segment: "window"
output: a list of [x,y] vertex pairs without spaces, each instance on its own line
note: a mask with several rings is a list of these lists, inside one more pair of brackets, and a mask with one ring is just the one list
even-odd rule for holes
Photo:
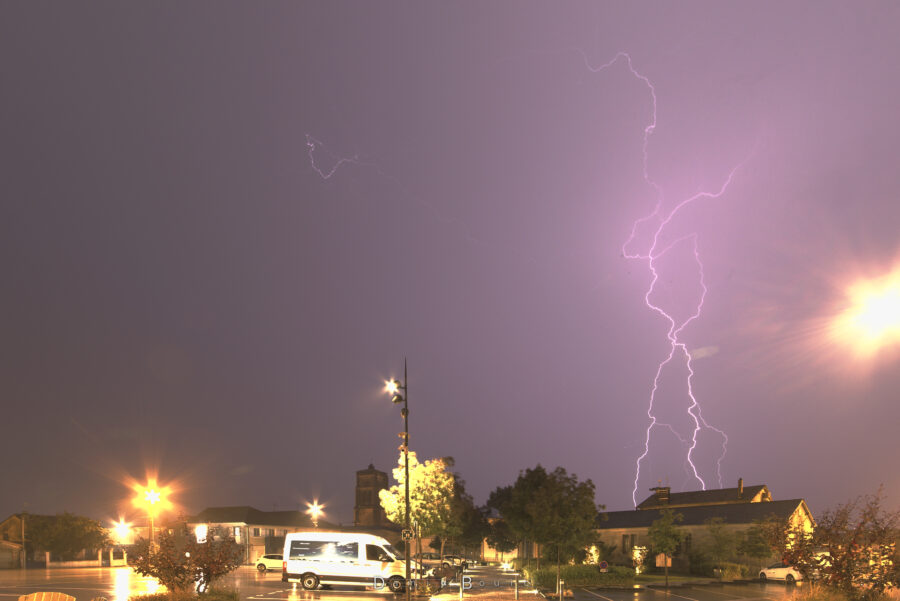
[[628,545],[629,539],[628,535],[623,533],[622,538],[622,550],[624,553],[628,553],[630,549]]
[[358,543],[354,542],[350,543],[341,543],[334,541],[318,541],[296,540],[291,542],[291,546],[289,552],[290,559],[298,559],[318,561],[356,561],[358,558]]
[[366,559],[370,561],[375,561],[386,562],[391,561],[391,559],[385,550],[381,547],[377,545],[367,544],[366,547]]
[[252,536],[256,537],[260,536],[260,529],[257,527],[256,527],[252,529]]

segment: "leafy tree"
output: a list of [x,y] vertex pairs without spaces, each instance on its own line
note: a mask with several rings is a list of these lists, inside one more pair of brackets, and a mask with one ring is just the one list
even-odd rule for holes
[[595,487],[591,480],[580,482],[575,474],[569,475],[564,468],[558,467],[548,474],[539,464],[534,470],[527,470],[519,478],[513,487],[513,501],[519,500],[523,511],[524,522],[529,527],[532,538],[539,544],[556,546],[557,581],[559,581],[561,555],[564,546],[568,552],[585,547],[593,537],[598,510],[595,500]]
[[[418,524],[423,536],[440,536],[442,544],[447,537],[458,535],[461,531],[458,520],[454,520],[454,501],[456,486],[454,475],[449,470],[453,465],[452,457],[427,460],[423,463],[419,462],[415,452],[410,451],[408,455],[409,461],[410,491],[410,520]],[[397,484],[379,492],[380,502],[389,520],[399,524],[405,524],[405,458],[401,452],[397,467],[393,471],[393,476]]]
[[764,560],[771,556],[772,551],[766,539],[761,522],[757,521],[742,533],[737,545],[737,551],[741,554],[749,558],[757,560],[757,563],[762,566]]
[[812,541],[812,546],[825,551],[827,555],[810,554],[806,559],[809,566],[818,570],[824,584],[843,592],[849,599],[874,599],[880,597],[887,587],[900,582],[900,568],[896,561],[898,529],[900,525],[900,511],[884,511],[881,506],[883,494],[880,489],[875,495],[863,496],[824,512],[820,517]]
[[223,540],[214,540],[210,537],[203,543],[189,541],[188,546],[189,559],[194,568],[198,581],[197,587],[199,592],[205,591],[213,581],[229,573],[242,565],[243,552],[241,547],[230,537]]
[[454,520],[458,521],[460,529],[457,539],[462,546],[466,549],[480,546],[482,542],[490,532],[490,527],[483,512],[475,505],[472,498],[465,490],[464,481],[456,475],[456,493],[454,499]]
[[173,533],[163,532],[158,535],[156,543],[152,545],[145,539],[140,539],[135,546],[134,570],[139,574],[156,578],[171,593],[181,592],[196,584],[198,592],[203,592],[215,580],[239,567],[242,562],[242,549],[230,536],[216,537],[208,536],[205,542],[200,543],[183,527]]
[[185,590],[195,582],[195,570],[188,560],[187,538],[183,536],[177,536],[168,532],[160,532],[156,538],[156,543],[151,545],[149,540],[141,538],[135,545],[134,552],[133,567],[134,571],[144,576],[156,578],[171,593]]
[[723,518],[710,518],[705,521],[705,526],[708,537],[708,541],[705,546],[705,550],[713,562],[714,567],[722,569],[725,562],[733,557],[738,544],[738,537],[733,531],[729,530]]
[[[536,527],[533,515],[529,510],[529,505],[539,489],[546,484],[549,476],[542,466],[538,465],[533,469],[527,469],[521,472],[513,486],[499,487],[492,492],[488,501],[488,505],[497,509],[501,514],[512,532],[527,545],[528,539],[541,545],[536,536]],[[538,568],[540,568],[540,552],[538,552]]]
[[780,557],[783,564],[795,566],[805,578],[810,578],[816,570],[813,559],[814,555],[813,550],[815,545],[812,534],[795,525],[788,519],[772,515],[758,523],[761,532],[773,553]]
[[499,518],[490,522],[489,531],[486,537],[488,544],[502,555],[511,552],[516,549],[518,540],[504,519]]
[[676,513],[671,509],[663,509],[660,513],[660,517],[652,522],[648,530],[648,535],[654,552],[664,554],[665,576],[665,584],[668,589],[668,567],[669,559],[678,547],[681,542],[683,535],[681,531],[675,524],[684,520],[680,513]]
[[75,559],[80,552],[84,550],[92,551],[110,546],[109,539],[105,529],[95,520],[65,512],[54,516],[29,515],[28,538],[32,548],[50,552],[52,556],[65,560]]

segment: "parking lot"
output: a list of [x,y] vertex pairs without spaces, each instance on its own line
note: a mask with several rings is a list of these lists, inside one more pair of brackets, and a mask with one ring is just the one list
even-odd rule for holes
[[[130,597],[156,592],[159,587],[154,579],[140,576],[127,567],[117,568],[91,568],[11,570],[0,571],[0,601],[39,591],[59,591],[76,597],[77,601],[89,601],[97,597],[104,597],[110,601],[127,601]],[[668,592],[655,587],[643,587],[632,590],[620,590],[577,588],[573,589],[574,601],[665,601],[666,596],[672,601],[784,601],[794,594],[796,587],[787,587],[781,584],[752,582],[743,584],[673,586]],[[346,587],[330,587],[307,592],[300,585],[282,583],[280,572],[259,573],[253,566],[243,566],[220,581],[221,585],[238,587],[242,599],[261,601],[339,600],[343,601],[393,599],[394,595],[387,591]],[[464,590],[465,596],[486,599],[514,599],[514,575],[492,568],[475,568],[468,571],[471,587]],[[458,583],[452,583],[439,597],[450,599],[458,598]],[[525,593],[526,586],[521,584],[522,599],[537,597]]]

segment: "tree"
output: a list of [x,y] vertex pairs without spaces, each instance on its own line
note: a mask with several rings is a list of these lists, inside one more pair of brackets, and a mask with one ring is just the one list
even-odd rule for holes
[[189,563],[187,553],[187,539],[183,536],[177,536],[164,530],[156,538],[156,544],[151,545],[149,540],[141,538],[135,545],[133,564],[133,570],[144,576],[156,578],[171,593],[185,590],[195,582],[195,572],[193,566]]
[[842,592],[851,599],[872,599],[880,597],[887,587],[900,581],[900,567],[896,562],[897,538],[900,525],[900,511],[884,511],[881,506],[883,494],[880,489],[876,494],[861,497],[826,511],[820,516],[812,541],[813,547],[825,550],[825,554],[811,554],[806,560],[813,569],[818,569],[823,583]]
[[210,533],[205,541],[200,543],[183,525],[173,533],[163,532],[158,535],[156,544],[152,545],[145,539],[140,539],[135,546],[134,570],[139,574],[156,578],[172,594],[196,585],[198,592],[204,592],[213,581],[242,565],[242,548],[229,536],[215,537]]
[[198,579],[197,584],[197,592],[203,592],[217,579],[229,573],[242,565],[242,549],[230,536],[222,540],[214,540],[210,536],[204,543],[189,541],[188,546],[189,559],[194,568],[195,573]]
[[109,539],[104,528],[95,520],[66,512],[53,516],[28,515],[28,538],[33,548],[51,552],[52,556],[65,560],[75,559],[79,553],[85,550],[91,551],[104,548],[109,546]]
[[757,521],[744,531],[741,536],[737,546],[737,551],[748,558],[755,559],[761,567],[764,563],[761,563],[773,553],[767,541],[761,522]]
[[503,554],[511,552],[516,549],[518,540],[504,519],[498,518],[490,522],[489,529],[486,539],[489,545],[497,551],[501,553],[501,559]]
[[[443,543],[445,538],[459,534],[460,530],[458,522],[453,520],[455,488],[455,477],[448,469],[454,464],[451,457],[426,460],[423,464],[419,462],[415,452],[408,452],[410,484],[410,519],[419,525],[421,533],[426,536],[439,535]],[[393,476],[397,484],[379,492],[380,502],[389,520],[398,524],[405,524],[405,458],[401,452],[397,467],[393,471]]]
[[465,490],[464,482],[459,476],[455,474],[456,487],[454,501],[454,520],[458,521],[460,529],[457,539],[462,546],[466,549],[480,546],[482,542],[490,532],[490,527],[482,510],[475,506],[472,498]]
[[783,564],[796,567],[805,578],[809,578],[814,574],[816,567],[813,560],[813,551],[815,544],[811,533],[794,524],[788,519],[772,515],[758,523],[762,534],[773,553],[780,557]]
[[[527,469],[522,471],[514,484],[506,487],[499,487],[492,492],[488,501],[489,506],[493,507],[499,511],[513,533],[527,545],[529,539],[540,544],[536,539],[536,529],[533,517],[529,510],[529,505],[532,499],[539,489],[544,486],[548,478],[546,470],[538,464],[534,469]],[[540,566],[540,550],[538,546],[538,569]]]
[[726,561],[732,558],[735,552],[738,542],[736,534],[732,531],[728,529],[724,519],[716,517],[707,519],[705,523],[706,530],[708,537],[706,545],[706,551],[712,560],[714,567],[722,569]]
[[665,584],[668,589],[668,569],[669,559],[678,547],[683,537],[681,530],[674,523],[683,521],[683,517],[680,513],[676,513],[671,509],[663,509],[660,513],[660,517],[656,520],[652,522],[648,530],[648,535],[653,549],[655,553],[661,553],[664,555],[665,575]]

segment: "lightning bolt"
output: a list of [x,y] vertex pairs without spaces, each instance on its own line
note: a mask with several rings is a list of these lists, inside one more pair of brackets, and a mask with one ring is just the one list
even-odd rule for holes
[[324,169],[317,164],[315,156],[315,151],[324,146],[324,144],[309,134],[306,134],[306,142],[308,150],[308,154],[311,166],[322,178],[326,180],[330,179],[341,166],[346,163],[361,164],[358,155],[350,157],[336,157],[328,153],[334,162],[330,169]]
[[[650,177],[648,162],[649,140],[657,125],[657,97],[656,90],[649,78],[635,69],[631,56],[624,52],[619,52],[609,61],[599,66],[592,66],[585,53],[580,52],[587,68],[594,73],[606,70],[619,62],[624,62],[632,76],[647,86],[651,100],[651,119],[643,129],[642,148],[642,179],[656,191],[657,202],[653,211],[633,223],[630,234],[622,246],[622,254],[626,259],[645,261],[651,276],[651,282],[643,298],[647,307],[664,318],[669,325],[666,335],[669,347],[668,354],[658,365],[651,389],[647,412],[649,423],[645,434],[643,452],[636,458],[634,484],[632,495],[633,503],[637,507],[637,492],[642,463],[649,453],[651,436],[655,428],[668,429],[687,448],[686,462],[693,476],[705,491],[706,483],[693,460],[700,431],[705,428],[718,434],[722,440],[722,450],[716,462],[716,473],[719,485],[722,486],[721,463],[727,451],[728,438],[724,431],[709,424],[702,415],[701,408],[693,389],[694,372],[690,352],[680,336],[686,327],[700,316],[708,291],[696,233],[681,237],[667,246],[661,246],[661,236],[677,214],[689,205],[701,199],[717,199],[725,193],[740,165],[731,170],[718,190],[712,192],[702,191],[681,200],[668,212],[663,211],[664,192],[661,186]],[[689,244],[700,275],[700,294],[693,312],[680,322],[662,307],[651,299],[660,277],[658,261],[674,248],[684,244]],[[665,366],[677,359],[683,360],[687,372],[686,387],[690,401],[687,412],[694,427],[688,440],[680,436],[672,425],[659,421],[653,411],[662,372]],[[629,250],[635,239],[639,226],[655,220],[656,226],[649,249],[645,252]]]

